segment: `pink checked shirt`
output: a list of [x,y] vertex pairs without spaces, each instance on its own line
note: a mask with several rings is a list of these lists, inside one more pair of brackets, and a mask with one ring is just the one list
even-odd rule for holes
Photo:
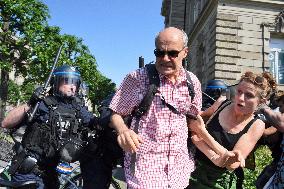
[[[142,138],[144,142],[140,146],[136,154],[135,171],[131,171],[131,154],[126,152],[124,161],[126,180],[129,188],[134,189],[162,189],[166,188],[181,189],[185,188],[188,184],[191,172],[194,170],[194,162],[192,154],[188,154],[187,144],[188,130],[184,114],[188,112],[196,114],[200,111],[202,99],[200,82],[194,74],[190,73],[195,92],[195,97],[191,104],[191,98],[188,91],[186,75],[186,71],[182,69],[176,83],[174,84],[164,76],[160,75],[160,86],[158,89],[159,93],[156,94],[148,112],[140,118],[138,133]],[[127,75],[120,87],[117,91],[110,105],[111,109],[122,116],[130,114],[134,108],[138,106],[148,89],[149,81],[145,68],[142,68]],[[161,102],[161,96],[163,96],[166,102],[176,107],[182,114],[175,114],[165,105]],[[133,130],[136,120],[133,120],[131,126]]]

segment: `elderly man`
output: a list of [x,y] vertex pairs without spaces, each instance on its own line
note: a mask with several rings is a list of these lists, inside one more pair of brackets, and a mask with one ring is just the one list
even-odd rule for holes
[[[124,123],[122,118],[132,112],[138,106],[148,90],[149,84],[149,79],[145,68],[139,69],[127,75],[112,100],[110,107],[113,112],[110,125],[117,131],[118,137],[118,143],[125,152],[125,158],[124,163],[127,183],[129,188],[142,189],[152,189],[171,188],[180,189],[186,187],[191,173],[194,169],[194,164],[193,155],[189,153],[187,147],[188,129],[185,115],[197,115],[201,108],[201,86],[199,81],[193,73],[188,73],[191,79],[195,94],[193,100],[189,94],[187,83],[187,72],[182,66],[183,59],[187,56],[188,50],[187,43],[188,39],[186,33],[174,27],[164,28],[156,37],[155,42],[156,49],[154,51],[156,58],[155,67],[159,74],[160,84],[149,109],[146,114],[139,119],[133,118],[130,128]],[[134,132],[134,127],[138,123],[138,132]],[[172,110],[169,105],[175,109],[176,111]]]

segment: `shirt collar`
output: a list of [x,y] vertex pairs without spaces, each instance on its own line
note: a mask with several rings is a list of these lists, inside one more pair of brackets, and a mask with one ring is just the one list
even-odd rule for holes
[[[186,72],[187,71],[183,68],[181,68],[179,72],[179,76],[178,74],[176,85],[177,85],[179,84],[187,81]],[[166,81],[171,82],[167,77],[167,76],[160,73],[159,74],[160,81]]]

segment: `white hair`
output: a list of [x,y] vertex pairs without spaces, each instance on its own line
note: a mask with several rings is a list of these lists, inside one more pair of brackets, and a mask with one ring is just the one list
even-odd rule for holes
[[155,44],[157,48],[157,44],[160,33],[167,29],[172,28],[180,30],[182,35],[183,47],[187,47],[188,41],[188,37],[185,31],[181,29],[174,27],[167,27],[162,30],[157,34],[156,35],[155,40]]

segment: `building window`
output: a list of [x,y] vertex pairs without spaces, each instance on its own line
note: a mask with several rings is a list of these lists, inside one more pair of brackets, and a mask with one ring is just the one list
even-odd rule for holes
[[278,84],[284,84],[284,39],[271,39],[270,42],[270,53],[268,57],[269,58],[270,66],[270,72],[272,73],[276,80]]
[[269,53],[270,66],[270,70],[273,75],[275,78],[278,84],[284,84],[284,49],[282,49],[272,48],[270,54]]
[[201,4],[200,0],[196,0],[194,5],[193,14],[193,18],[194,24],[198,18],[199,14],[201,11]]

